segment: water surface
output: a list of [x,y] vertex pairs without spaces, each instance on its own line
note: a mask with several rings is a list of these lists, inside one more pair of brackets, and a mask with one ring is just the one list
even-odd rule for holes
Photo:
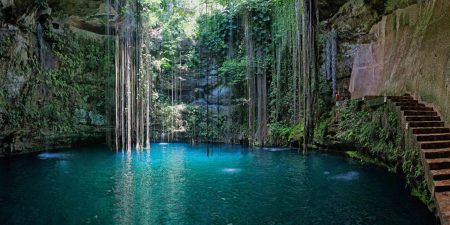
[[410,196],[402,179],[379,168],[363,165],[340,156],[316,153],[299,155],[295,151],[265,148],[253,151],[243,147],[219,145],[154,144],[150,151],[126,153],[109,151],[105,148],[85,148],[43,153],[9,159],[0,159],[0,224],[18,224],[172,224],[176,225],[219,224],[229,225],[248,224],[261,225],[265,224],[346,225],[364,224],[377,225],[420,225],[435,224],[432,214],[417,199]]

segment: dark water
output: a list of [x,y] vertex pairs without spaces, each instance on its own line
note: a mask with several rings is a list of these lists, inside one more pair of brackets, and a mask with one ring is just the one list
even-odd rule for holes
[[99,148],[72,149],[54,153],[44,153],[0,161],[0,224],[172,224],[176,225],[217,224],[229,225],[248,224],[316,224],[320,225],[337,224],[421,225],[434,224],[433,216],[418,200],[410,196],[400,178],[381,169],[359,164],[339,156],[315,153],[300,156],[294,151],[276,151],[269,149],[251,151],[243,147],[229,146],[210,146],[209,152],[205,145],[192,146],[184,144],[154,144],[150,152],[125,154],[112,152]]

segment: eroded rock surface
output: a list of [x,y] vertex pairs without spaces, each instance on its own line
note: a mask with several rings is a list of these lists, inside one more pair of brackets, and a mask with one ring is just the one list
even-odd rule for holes
[[391,14],[383,17],[381,21],[373,26],[369,33],[370,41],[359,45],[354,62],[350,87],[353,99],[368,95],[399,95],[407,92],[411,93],[421,100],[434,103],[447,121],[450,122],[450,89],[449,84],[450,64],[450,1],[442,0],[436,0],[410,6],[406,8],[397,10]]

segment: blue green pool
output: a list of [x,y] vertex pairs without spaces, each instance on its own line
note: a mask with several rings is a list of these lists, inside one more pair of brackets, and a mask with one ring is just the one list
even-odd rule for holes
[[363,165],[340,156],[317,153],[300,155],[295,151],[279,149],[259,149],[251,150],[245,147],[220,145],[153,144],[150,151],[126,153],[112,152],[105,148],[82,148],[43,153],[0,160],[0,224],[6,225],[13,224],[170,224],[178,225],[217,224],[229,225],[250,224],[261,225],[265,224],[344,225],[366,224],[371,225],[419,225],[436,224],[432,213],[406,190],[404,180],[379,168]]

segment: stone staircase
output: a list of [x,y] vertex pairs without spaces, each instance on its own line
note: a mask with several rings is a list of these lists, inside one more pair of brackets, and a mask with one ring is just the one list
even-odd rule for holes
[[450,224],[450,128],[445,125],[438,114],[433,108],[419,102],[409,95],[397,96],[388,97],[389,100],[399,108],[402,114],[404,123],[409,132],[412,133],[417,145],[421,152],[421,156],[425,169],[428,182],[429,188],[435,199],[436,205],[440,216],[441,224]]

